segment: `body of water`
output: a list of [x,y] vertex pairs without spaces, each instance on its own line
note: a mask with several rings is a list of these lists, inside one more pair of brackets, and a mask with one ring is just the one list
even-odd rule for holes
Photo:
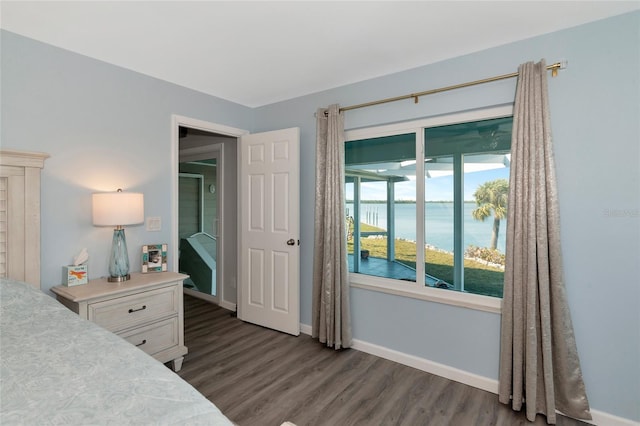
[[[426,202],[425,207],[425,240],[427,244],[449,251],[453,251],[453,202]],[[493,223],[493,216],[486,218],[484,222],[473,219],[471,212],[478,206],[473,202],[465,202],[464,207],[464,244],[465,248],[470,245],[481,247],[489,247],[491,242]],[[400,203],[395,205],[395,227],[396,237],[416,241],[416,203]],[[385,203],[373,203],[361,202],[361,221],[380,228],[387,229],[387,207]],[[504,254],[506,243],[506,220],[501,220],[497,249]],[[353,216],[353,203],[347,203],[346,207],[349,215]]]

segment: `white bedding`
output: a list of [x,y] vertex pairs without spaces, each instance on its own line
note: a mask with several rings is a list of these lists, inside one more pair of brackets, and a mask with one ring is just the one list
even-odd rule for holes
[[88,321],[82,319],[50,297],[24,283],[0,278],[0,425],[125,425],[233,425],[230,421],[210,402],[190,385],[162,364],[119,337]]

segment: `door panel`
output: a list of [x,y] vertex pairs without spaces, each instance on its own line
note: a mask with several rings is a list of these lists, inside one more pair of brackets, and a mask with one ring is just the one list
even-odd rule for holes
[[[289,310],[288,283],[283,282],[281,286],[275,286],[273,289],[273,309],[283,312],[287,312]],[[289,268],[289,257],[287,253],[275,252],[273,254],[273,263],[274,277],[284,277],[286,280],[288,276],[287,272]]]
[[273,231],[284,233],[290,232],[289,227],[289,219],[288,215],[289,211],[290,200],[288,199],[289,195],[289,173],[278,173],[273,175],[273,185],[274,191],[273,198],[273,202],[275,213],[273,216]]
[[250,293],[248,298],[249,300],[249,305],[259,308],[263,308],[264,306],[265,265],[264,258],[264,250],[251,249],[249,250],[250,262],[250,266],[248,280]]
[[238,316],[243,320],[295,335],[299,333],[299,128],[243,136],[240,141],[240,247],[239,272],[240,278]]
[[264,232],[264,219],[266,215],[264,195],[265,188],[264,181],[264,176],[260,175],[252,175],[250,178],[250,193],[248,194],[249,200],[249,204],[248,206],[251,219],[250,224],[250,231],[259,232]]

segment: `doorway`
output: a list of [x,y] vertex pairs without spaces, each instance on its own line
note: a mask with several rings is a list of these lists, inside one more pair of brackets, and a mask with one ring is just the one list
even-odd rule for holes
[[[170,250],[173,270],[179,271],[180,248],[179,225],[179,163],[211,160],[215,144],[222,145],[216,165],[218,180],[215,192],[219,194],[216,261],[216,297],[221,307],[238,312],[238,318],[267,327],[297,335],[300,327],[299,234],[299,129],[295,128],[251,134],[244,130],[174,115],[172,137],[173,159],[172,174],[174,178],[172,189],[172,246]],[[213,301],[213,296],[195,291],[193,295]],[[265,231],[259,239],[250,233],[260,232],[260,228]],[[188,138],[190,133],[198,140]],[[185,294],[194,290],[184,289]]]
[[171,249],[173,256],[173,269],[191,276],[185,282],[184,293],[218,304],[230,310],[236,310],[237,243],[236,239],[237,219],[235,214],[237,203],[237,154],[237,135],[247,132],[237,131],[197,120],[174,116],[174,147],[175,161],[173,241]]

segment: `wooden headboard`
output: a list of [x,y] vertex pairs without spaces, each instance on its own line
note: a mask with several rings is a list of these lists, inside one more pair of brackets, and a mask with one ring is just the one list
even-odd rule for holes
[[5,149],[0,151],[0,277],[24,281],[39,289],[40,285],[40,173],[48,154]]

